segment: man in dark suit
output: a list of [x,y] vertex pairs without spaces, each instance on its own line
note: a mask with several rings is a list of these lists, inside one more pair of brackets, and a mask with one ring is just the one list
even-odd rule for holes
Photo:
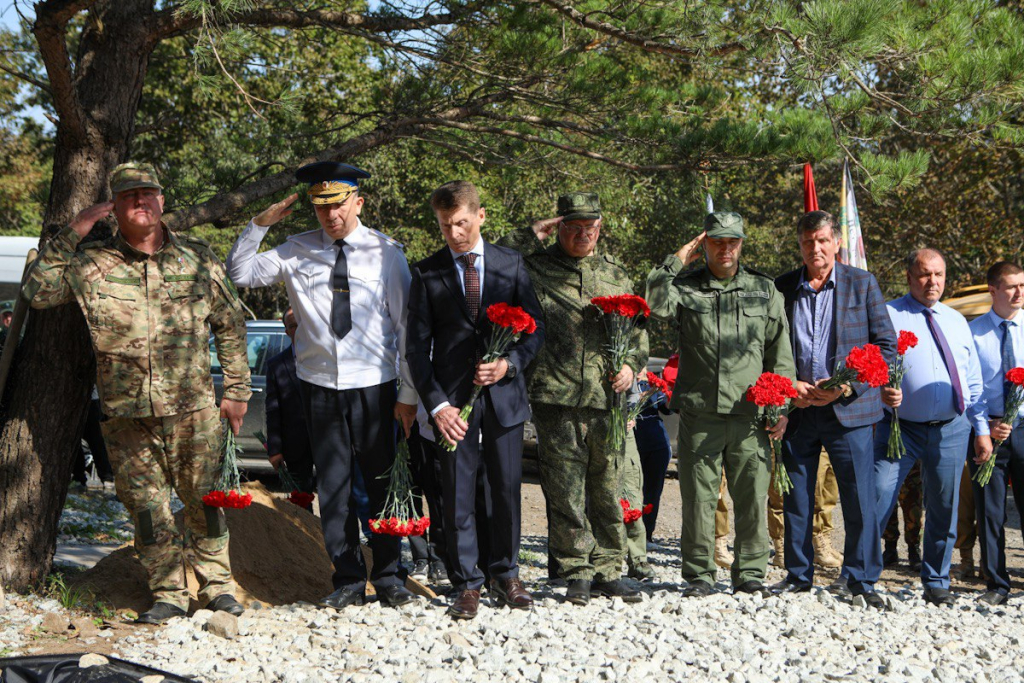
[[[448,610],[454,618],[473,618],[477,614],[483,574],[478,565],[478,532],[476,514],[476,480],[481,461],[485,465],[492,506],[490,528],[479,531],[490,535],[490,587],[500,600],[515,608],[530,608],[533,599],[518,579],[518,556],[520,537],[520,495],[523,424],[530,416],[524,373],[544,340],[539,304],[519,253],[485,242],[479,234],[486,215],[475,186],[463,180],[443,184],[431,195],[431,203],[447,246],[413,266],[409,305],[407,347],[411,373],[418,392],[440,436],[457,447],[454,452],[442,451],[442,492],[451,579],[458,596]],[[503,358],[487,363],[480,362],[492,329],[485,310],[497,302],[521,307],[537,320],[536,332],[522,335]],[[484,386],[467,421],[460,418],[460,408],[469,401],[474,385]]]
[[[268,458],[275,471],[284,462],[299,488],[305,492],[312,492],[314,488],[313,458],[300,389],[300,384],[296,373],[294,347],[290,345],[267,362],[266,413]],[[298,324],[290,307],[282,318],[287,336],[293,341]]]
[[872,439],[873,425],[884,417],[879,389],[856,383],[829,390],[821,387],[852,348],[868,343],[877,345],[888,362],[895,356],[896,338],[878,282],[869,272],[835,262],[840,246],[834,217],[822,210],[806,213],[798,222],[798,236],[804,266],[779,277],[775,284],[784,297],[797,371],[797,393],[783,445],[784,462],[794,487],[784,498],[786,580],[775,588],[780,592],[810,591],[813,581],[812,521],[817,470],[822,446],[828,451],[837,478],[846,531],[842,578],[829,588],[840,594],[863,595],[867,605],[884,610],[888,605],[873,590],[881,571],[880,531],[875,509],[876,496]]

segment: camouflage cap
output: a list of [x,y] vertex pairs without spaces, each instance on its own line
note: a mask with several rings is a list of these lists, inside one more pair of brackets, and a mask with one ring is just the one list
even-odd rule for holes
[[572,192],[559,196],[557,202],[557,213],[564,221],[581,220],[593,220],[601,218],[601,212],[599,198],[596,193],[580,192]]
[[128,162],[119,165],[112,171],[109,177],[109,183],[112,196],[130,190],[141,188],[153,188],[162,191],[163,187],[160,183],[154,167],[149,164],[132,162]]
[[704,222],[704,229],[708,238],[745,238],[744,227],[744,220],[738,213],[732,212],[715,212],[707,215]]

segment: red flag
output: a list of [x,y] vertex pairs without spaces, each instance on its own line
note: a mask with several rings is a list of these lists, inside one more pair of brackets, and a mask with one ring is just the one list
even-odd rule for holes
[[810,163],[806,163],[804,167],[804,208],[805,212],[815,211],[819,210],[818,203],[814,181],[812,168]]

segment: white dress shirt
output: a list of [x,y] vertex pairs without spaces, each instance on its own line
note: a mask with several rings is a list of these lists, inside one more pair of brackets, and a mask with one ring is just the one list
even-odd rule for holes
[[[465,270],[467,266],[458,258],[465,253],[472,253],[478,255],[473,265],[478,274],[481,298],[484,290],[484,241],[481,236],[477,241],[476,245],[467,252],[457,252],[448,248],[451,254],[455,265],[458,280],[463,294],[465,295]],[[451,405],[449,401],[444,401],[431,409],[430,414],[431,417],[435,416],[440,410]],[[480,311],[481,315],[485,312]]]
[[418,400],[405,357],[406,314],[411,278],[407,261],[400,244],[380,233],[360,223],[344,240],[350,290],[352,329],[342,340],[337,337],[331,328],[332,280],[338,249],[333,240],[321,229],[290,236],[284,244],[262,253],[256,253],[269,228],[250,222],[233,246],[226,263],[228,273],[236,285],[242,287],[258,287],[284,282],[298,325],[295,339],[296,371],[299,378],[316,385],[337,390],[369,387],[393,380],[400,374],[403,381],[397,400],[414,405]]
[[[982,399],[971,414],[972,423],[977,435],[990,435],[989,419],[1003,416],[1005,402],[1003,387],[1004,374],[1002,366],[1001,343],[1003,330],[1001,326],[1003,319],[991,309],[989,312],[971,321],[970,326],[978,352],[984,388],[982,395]],[[1011,320],[1015,324],[1010,326],[1010,337],[1017,366],[1024,366],[1024,314],[1019,310]],[[1024,416],[1024,407],[1022,407],[1018,417]]]

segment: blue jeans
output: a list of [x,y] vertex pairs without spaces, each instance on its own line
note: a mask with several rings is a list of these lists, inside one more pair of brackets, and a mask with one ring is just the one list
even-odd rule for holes
[[876,515],[875,472],[872,445],[872,426],[848,428],[839,423],[832,406],[799,409],[793,413],[783,444],[783,460],[793,484],[792,491],[784,496],[783,506],[785,525],[785,561],[789,583],[812,585],[814,572],[812,540],[815,491],[821,448],[828,452],[837,480],[846,533],[842,574],[847,578],[850,590],[854,595],[872,591],[882,569],[879,526]]
[[920,460],[922,464],[922,480],[925,510],[921,578],[924,587],[948,589],[950,584],[949,574],[956,535],[957,513],[960,482],[971,430],[968,420],[964,414],[943,425],[929,425],[901,421],[902,439],[907,452],[902,458],[896,461],[889,460],[886,455],[892,417],[888,414],[877,426],[874,443],[875,449],[875,476],[877,488],[877,511],[880,527],[884,528],[897,503],[899,491],[915,462]]

